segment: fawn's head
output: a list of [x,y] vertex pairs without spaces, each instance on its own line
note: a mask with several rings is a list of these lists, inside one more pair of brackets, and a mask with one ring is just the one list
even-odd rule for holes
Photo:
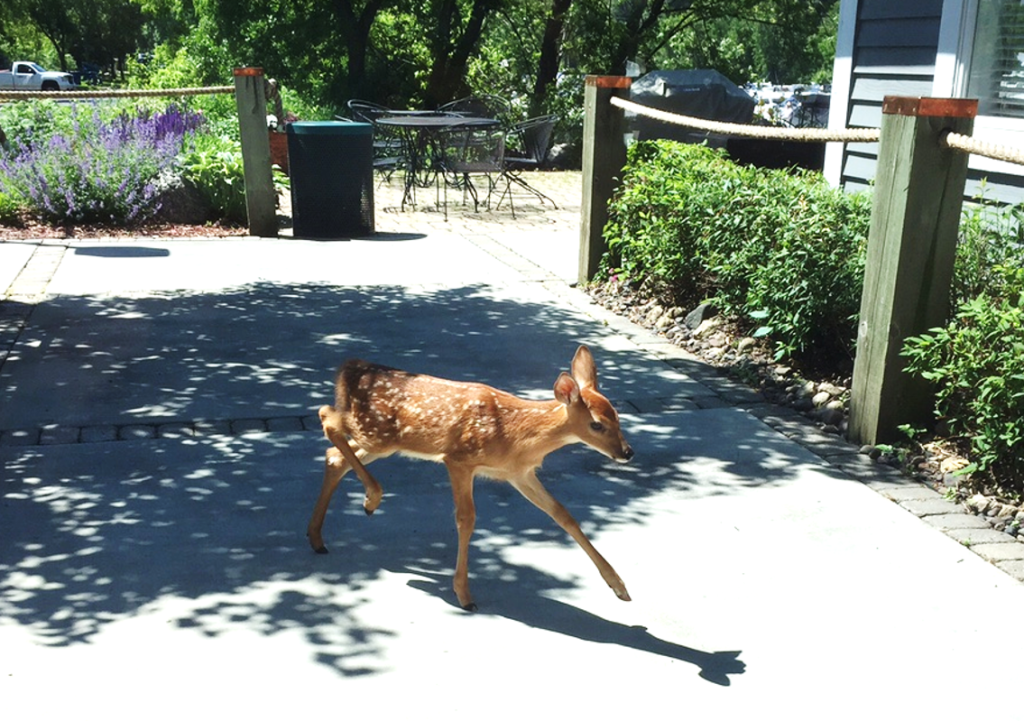
[[554,391],[556,399],[565,404],[572,429],[580,441],[618,462],[626,463],[634,456],[633,450],[622,435],[618,414],[609,401],[598,391],[596,367],[590,349],[581,345],[576,352],[571,366],[572,374],[562,373],[556,381]]

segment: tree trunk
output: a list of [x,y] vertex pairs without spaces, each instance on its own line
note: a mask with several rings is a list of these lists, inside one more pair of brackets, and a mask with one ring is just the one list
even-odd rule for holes
[[636,58],[642,41],[655,26],[665,11],[665,0],[650,0],[650,3],[642,3],[638,4],[632,16],[626,22],[628,31],[624,34],[614,53],[609,70],[612,74],[617,74],[621,75],[625,73],[626,62]]
[[541,43],[541,49],[536,80],[530,106],[530,115],[538,115],[542,113],[549,88],[556,83],[560,64],[562,36],[564,29],[566,15],[573,0],[552,0],[550,14],[545,23],[545,28]]
[[346,44],[348,64],[347,71],[346,90],[349,97],[358,97],[364,93],[366,66],[370,30],[377,14],[388,4],[389,0],[368,0],[361,11],[357,16],[352,0],[335,0],[334,6],[340,27],[340,32]]
[[474,0],[469,17],[461,34],[453,38],[452,27],[457,25],[458,4],[452,0],[444,0],[441,4],[432,47],[433,57],[426,92],[427,104],[438,105],[454,99],[461,89],[469,59],[478,46],[486,18],[497,5],[499,0]]

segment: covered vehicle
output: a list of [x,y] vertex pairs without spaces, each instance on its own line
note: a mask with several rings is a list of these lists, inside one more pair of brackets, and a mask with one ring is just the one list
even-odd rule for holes
[[[752,122],[757,104],[756,98],[715,70],[662,70],[649,73],[637,79],[631,86],[630,98],[633,102],[668,112],[714,121],[746,125]],[[825,143],[768,140],[711,133],[636,115],[632,121],[632,129],[640,140],[667,139],[690,143],[707,143],[710,147],[725,148],[732,159],[738,162],[768,168],[801,167],[816,170],[822,169]]]
[[[747,124],[751,122],[756,103],[748,93],[716,70],[703,69],[699,70],[662,70],[649,72],[633,82],[630,89],[630,99],[635,103],[665,111],[714,121]],[[665,138],[687,142],[701,142],[709,138],[707,133],[655,120],[637,115],[632,122],[640,140]]]

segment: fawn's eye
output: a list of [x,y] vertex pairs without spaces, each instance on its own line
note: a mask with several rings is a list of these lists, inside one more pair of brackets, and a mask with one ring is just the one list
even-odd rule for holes
[[596,432],[603,432],[605,429],[602,423],[594,421],[590,425],[591,429]]

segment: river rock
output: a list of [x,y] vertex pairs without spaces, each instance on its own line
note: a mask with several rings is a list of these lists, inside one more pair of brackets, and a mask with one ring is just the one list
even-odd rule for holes
[[818,385],[818,391],[821,392],[827,393],[834,398],[842,395],[846,390],[846,389],[828,382],[823,382]]
[[973,513],[981,515],[987,512],[991,503],[990,499],[981,494],[975,494],[966,500],[965,503],[966,507]]
[[717,315],[718,311],[711,303],[703,303],[685,316],[684,322],[686,326],[695,331],[706,321]]
[[752,338],[748,337],[744,337],[739,340],[737,344],[737,349],[740,353],[744,353],[754,348],[756,344],[756,340]]
[[828,393],[823,391],[819,391],[813,395],[812,402],[815,407],[823,407],[831,400],[832,396]]

